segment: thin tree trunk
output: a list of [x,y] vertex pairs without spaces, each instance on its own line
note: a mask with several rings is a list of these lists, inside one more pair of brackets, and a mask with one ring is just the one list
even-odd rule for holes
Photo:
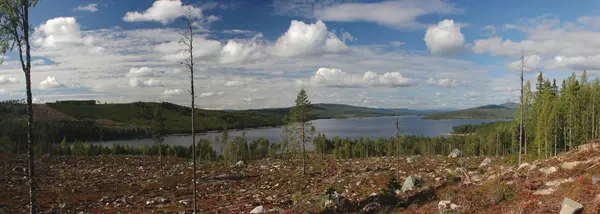
[[521,88],[520,92],[521,98],[521,110],[520,127],[519,148],[518,161],[518,165],[520,165],[522,161],[522,149],[523,141],[524,117],[524,113],[526,109],[525,106],[524,101],[524,92],[523,85],[524,77],[523,79],[524,71],[524,60],[525,62],[524,55],[524,51],[522,51],[521,62],[521,76],[520,74]]

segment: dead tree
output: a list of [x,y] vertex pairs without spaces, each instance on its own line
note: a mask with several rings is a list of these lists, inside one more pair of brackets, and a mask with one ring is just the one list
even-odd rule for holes
[[189,77],[190,79],[190,84],[191,106],[191,124],[192,146],[193,172],[193,201],[194,213],[196,213],[197,207],[197,203],[196,196],[197,198],[196,177],[196,164],[195,131],[195,102],[194,79],[194,67],[195,63],[194,58],[195,56],[193,51],[194,45],[194,39],[193,18],[190,11],[186,11],[185,21],[186,25],[186,29],[180,33],[181,37],[180,43],[184,44],[185,48],[183,51],[187,56],[180,63],[188,68],[190,73]]

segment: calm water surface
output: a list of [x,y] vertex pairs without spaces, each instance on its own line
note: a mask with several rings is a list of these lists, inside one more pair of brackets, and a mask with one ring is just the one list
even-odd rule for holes
[[[335,119],[323,119],[312,121],[313,126],[315,126],[316,131],[324,134],[330,138],[337,136],[354,139],[362,136],[370,139],[374,139],[378,137],[390,137],[394,136],[396,131],[394,123],[396,117],[371,117],[367,118]],[[451,132],[453,126],[465,124],[477,124],[485,122],[491,122],[497,120],[425,120],[418,116],[399,116],[401,135],[438,136]],[[246,129],[246,135],[249,140],[252,140],[264,137],[273,142],[279,142],[281,138],[281,127],[269,128]],[[189,146],[191,142],[191,135],[173,135],[165,137],[164,144]],[[113,143],[138,147],[153,144],[152,139],[136,139],[132,140],[119,140],[99,143],[109,145]],[[222,136],[222,132],[214,132],[212,133],[206,133],[196,134],[197,138],[209,138],[213,140],[218,136]],[[242,130],[229,131],[230,140],[235,136],[242,136]],[[220,151],[220,144],[213,144],[213,148],[217,151]],[[306,146],[312,146],[310,143]]]

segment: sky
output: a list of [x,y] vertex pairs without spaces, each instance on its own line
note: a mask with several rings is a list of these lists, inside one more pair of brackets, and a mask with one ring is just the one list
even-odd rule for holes
[[[513,1],[386,0],[382,1],[310,0],[256,0],[252,1],[214,0],[193,1],[169,0],[41,0],[30,12],[30,23],[35,30],[32,37],[32,79],[33,97],[36,102],[52,102],[58,100],[90,99],[111,103],[140,101],[165,102],[190,105],[189,70],[180,63],[184,56],[180,33],[186,26],[183,18],[188,10],[193,19],[196,68],[195,77],[196,103],[200,109],[249,109],[293,106],[298,90],[305,88],[312,103],[336,103],[370,107],[423,109],[466,108],[480,105],[519,101],[520,58],[523,53],[525,60],[525,80],[534,81],[541,70],[546,76],[559,82],[573,73],[580,74],[586,69],[592,79],[600,73],[600,13],[598,1],[555,1],[549,0]],[[6,54],[0,69],[0,100],[24,98],[25,79],[14,51]]]

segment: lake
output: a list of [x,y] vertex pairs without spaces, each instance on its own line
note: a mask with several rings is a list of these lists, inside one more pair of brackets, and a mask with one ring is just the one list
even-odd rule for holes
[[[317,132],[321,132],[330,138],[337,136],[354,139],[361,137],[372,139],[379,137],[394,137],[396,130],[394,123],[396,117],[375,117],[340,119],[322,119],[311,121]],[[401,135],[438,136],[451,132],[453,126],[465,124],[477,124],[485,122],[492,122],[498,120],[427,120],[421,119],[421,116],[400,116],[399,119]],[[281,127],[270,127],[266,128],[246,129],[246,135],[249,141],[263,137],[273,142],[279,142],[281,138]],[[113,143],[138,147],[145,145],[150,145],[153,143],[152,139],[135,139],[131,140],[119,140],[98,143],[110,146]],[[191,142],[191,135],[171,135],[164,138],[164,144],[189,146]],[[196,134],[197,138],[209,138],[213,141],[216,136],[222,137],[222,132],[212,132],[210,133],[202,133]],[[243,131],[239,130],[231,130],[229,133],[229,139],[235,136],[241,136]],[[213,144],[213,148],[217,151],[220,151],[220,144]],[[307,146],[312,148],[312,144],[308,143]]]

